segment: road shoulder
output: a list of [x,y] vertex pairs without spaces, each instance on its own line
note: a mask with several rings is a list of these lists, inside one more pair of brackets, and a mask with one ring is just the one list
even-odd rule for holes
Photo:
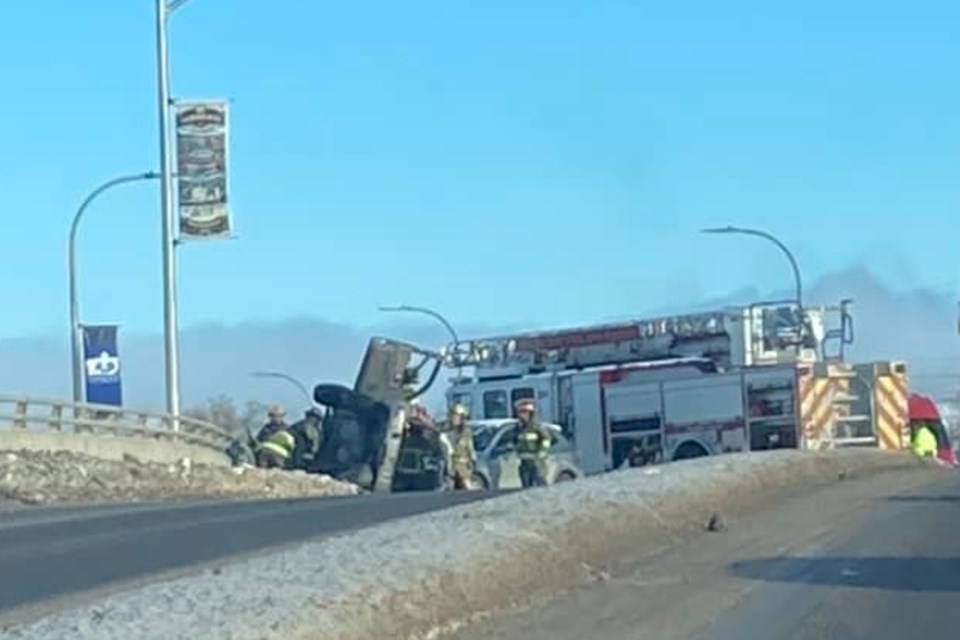
[[[591,585],[489,619],[474,626],[445,636],[445,640],[486,640],[514,638],[529,640],[553,640],[601,637],[605,640],[688,640],[704,630],[764,583],[730,575],[728,568],[732,563],[820,549],[842,538],[864,522],[882,499],[947,481],[943,474],[924,469],[912,469],[885,473],[861,479],[854,478],[826,488],[791,497],[778,506],[724,522],[724,531],[708,532],[667,549],[652,557],[620,557]],[[664,540],[665,547],[671,546],[671,540]]]

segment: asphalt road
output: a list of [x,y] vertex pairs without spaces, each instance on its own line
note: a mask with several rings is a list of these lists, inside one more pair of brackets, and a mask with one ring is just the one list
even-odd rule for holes
[[390,520],[494,496],[489,492],[427,493],[244,502],[210,502],[193,504],[26,510],[0,514],[0,622],[22,621],[69,603],[156,577],[194,571],[218,561],[297,542],[312,537],[342,533]]
[[526,640],[744,640],[892,640],[960,637],[960,471],[931,477],[914,471],[864,480],[852,480],[813,495],[790,500],[774,510],[730,522],[725,532],[709,533],[653,559],[627,559],[599,583],[543,601],[448,636],[448,640],[485,640],[519,638]]
[[937,489],[907,496],[891,496],[850,533],[820,552],[778,557],[759,557],[732,563],[729,569],[731,575],[763,586],[700,637],[704,640],[733,640],[751,636],[744,631],[762,629],[762,636],[774,640],[820,640],[847,639],[896,640],[915,638],[960,638],[960,482],[954,481]]

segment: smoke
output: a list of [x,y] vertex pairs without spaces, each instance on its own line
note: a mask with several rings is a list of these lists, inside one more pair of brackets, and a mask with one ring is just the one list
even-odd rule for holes
[[[912,389],[939,397],[956,396],[960,382],[960,339],[956,301],[951,293],[925,288],[896,289],[889,286],[868,268],[859,264],[823,275],[804,294],[804,304],[837,304],[844,299],[853,299],[851,310],[854,319],[855,341],[848,351],[849,359],[857,361],[882,360],[901,360],[907,362]],[[726,296],[699,304],[697,308],[712,308],[730,304],[742,304],[760,300],[786,300],[794,298],[795,292],[791,290],[764,293],[753,287],[745,287]]]
[[[408,317],[405,321],[360,328],[313,318],[301,318],[275,323],[249,323],[198,326],[181,331],[182,406],[194,405],[224,393],[241,403],[247,400],[282,403],[292,411],[299,411],[307,401],[295,387],[281,380],[252,377],[254,371],[280,371],[302,381],[308,388],[321,381],[352,382],[367,342],[371,335],[386,335],[437,348],[450,340],[442,327],[427,318]],[[812,284],[805,295],[808,302],[838,303],[842,298],[853,298],[856,335],[850,354],[854,360],[893,359],[908,361],[913,387],[939,397],[955,394],[960,374],[960,337],[957,333],[955,300],[947,293],[921,288],[896,291],[863,266],[856,266],[827,274]],[[65,338],[0,340],[0,388],[6,392],[56,398],[70,398],[69,351]],[[120,334],[126,405],[159,411],[163,406],[163,351],[158,335]],[[763,292],[744,287],[724,297],[689,305],[691,309],[771,299],[787,299],[793,295],[791,291]],[[462,336],[495,334],[519,328],[477,324],[457,327]],[[433,407],[441,400],[443,377],[427,397],[428,406]],[[683,308],[639,310],[638,315],[684,312]]]

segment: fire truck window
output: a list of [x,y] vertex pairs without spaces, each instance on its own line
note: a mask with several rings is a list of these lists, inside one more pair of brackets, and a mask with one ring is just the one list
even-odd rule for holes
[[635,432],[654,431],[659,431],[661,424],[661,417],[657,413],[656,415],[635,418],[621,419],[610,419],[610,430],[611,434],[627,434]]
[[511,391],[511,406],[517,402],[522,399],[535,399],[535,393],[533,388],[516,388]]
[[491,428],[485,428],[474,431],[474,447],[476,452],[480,453],[486,451],[497,432]]
[[507,419],[511,417],[511,414],[509,406],[507,392],[503,390],[498,390],[494,391],[488,391],[483,394],[484,419]]
[[630,466],[641,466],[661,461],[663,456],[661,430],[661,416],[657,414],[642,416],[610,419],[609,426],[612,450],[612,461],[615,468],[620,468],[623,464],[628,462]]
[[615,468],[619,468],[626,462],[632,467],[639,466],[661,462],[663,457],[662,440],[660,433],[651,433],[646,435],[624,436],[619,436],[612,438],[612,461]]

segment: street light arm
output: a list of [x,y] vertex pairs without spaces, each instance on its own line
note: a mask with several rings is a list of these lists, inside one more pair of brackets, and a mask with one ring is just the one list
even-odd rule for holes
[[[399,305],[397,306],[386,306],[378,308],[380,311],[389,312],[407,312],[420,313],[431,317],[439,321],[446,329],[454,341],[454,348],[458,347],[460,343],[459,336],[451,323],[441,314],[429,308],[407,305]],[[439,372],[439,366],[434,369],[429,383],[422,388],[421,393],[435,380],[436,376]],[[462,377],[463,367],[458,365],[458,377]],[[426,364],[426,359],[422,364]]]
[[281,372],[269,371],[257,371],[250,374],[255,377],[268,377],[281,379],[286,381],[298,388],[312,406],[316,404],[306,387],[298,380],[292,376]]
[[802,286],[801,273],[797,262],[794,256],[787,246],[775,236],[767,232],[757,229],[728,226],[717,228],[709,228],[701,230],[704,233],[717,234],[735,234],[750,235],[763,238],[776,245],[789,261],[793,272],[795,283],[795,288],[797,303],[802,313],[803,306],[802,299]]
[[83,401],[82,381],[83,377],[79,338],[79,332],[80,328],[78,295],[76,277],[76,241],[79,225],[87,208],[99,195],[113,187],[121,184],[143,180],[155,179],[159,177],[158,173],[151,171],[142,173],[119,176],[104,183],[91,192],[84,200],[76,212],[72,220],[69,233],[67,253],[71,348],[72,356],[72,382],[74,403]]
[[144,180],[155,179],[159,177],[158,173],[152,171],[148,172],[121,176],[110,180],[99,186],[86,197],[75,214],[71,224],[69,244],[72,252],[78,227],[84,212],[91,202],[97,198],[102,193],[117,185],[129,182]]
[[166,13],[167,15],[171,14],[179,8],[189,2],[191,0],[169,0],[166,6]]
[[387,306],[378,308],[380,311],[389,312],[409,312],[425,314],[432,317],[440,322],[446,329],[451,336],[455,344],[459,344],[460,340],[456,331],[450,322],[441,314],[431,309],[424,307],[405,305]]

